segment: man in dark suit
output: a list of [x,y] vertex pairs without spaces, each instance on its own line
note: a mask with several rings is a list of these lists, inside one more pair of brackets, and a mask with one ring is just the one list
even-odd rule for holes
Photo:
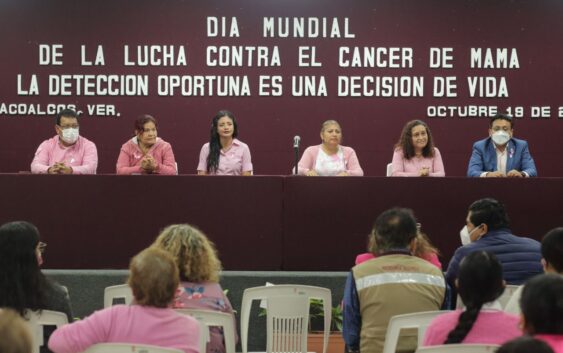
[[490,119],[489,137],[485,139],[478,141],[474,144],[472,154],[469,162],[467,174],[468,177],[533,177],[537,176],[537,171],[526,141],[514,138],[513,133],[514,123],[510,115],[502,114],[498,114]]

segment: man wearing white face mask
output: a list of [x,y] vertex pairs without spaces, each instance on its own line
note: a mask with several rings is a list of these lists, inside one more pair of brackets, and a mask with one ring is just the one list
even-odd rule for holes
[[73,110],[69,109],[65,109],[57,113],[55,129],[57,135],[50,139],[46,140],[38,147],[31,165],[31,172],[38,174],[42,173],[57,174],[95,174],[98,162],[97,150],[94,143],[79,135],[79,126],[77,113]]
[[542,272],[540,243],[532,239],[513,235],[509,227],[509,220],[503,205],[495,199],[486,198],[474,202],[470,205],[466,219],[466,225],[460,233],[463,246],[458,248],[450,261],[446,274],[446,279],[451,285],[455,282],[461,260],[470,253],[483,250],[494,253],[502,265],[504,280],[509,284],[522,284],[529,278]]
[[534,161],[529,151],[527,142],[513,137],[513,131],[514,123],[511,116],[504,114],[498,114],[490,119],[489,137],[483,140],[477,141],[473,146],[472,154],[469,162],[467,174],[468,177],[532,177],[537,176],[537,172]]

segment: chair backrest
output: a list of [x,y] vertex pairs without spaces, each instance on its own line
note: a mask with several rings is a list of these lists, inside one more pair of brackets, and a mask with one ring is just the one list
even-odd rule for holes
[[57,328],[68,323],[68,319],[65,313],[54,311],[49,310],[29,311],[29,309],[26,313],[26,318],[31,331],[34,344],[33,351],[35,353],[39,353],[40,347],[46,345],[47,342],[44,342],[44,326],[56,326]]
[[127,305],[131,304],[133,297],[132,291],[128,284],[121,284],[123,285],[118,285],[106,287],[104,291],[104,308],[111,307],[113,304],[114,299],[120,299],[124,300]]
[[416,353],[480,353],[493,353],[498,349],[499,345],[481,344],[449,344],[447,345],[442,345],[425,347],[421,347],[416,350]]
[[174,309],[179,313],[193,317],[200,323],[200,327],[202,328],[200,336],[200,352],[206,352],[207,344],[210,340],[209,331],[209,326],[219,326],[223,327],[223,332],[225,343],[225,349],[226,353],[235,353],[235,326],[233,321],[233,317],[229,314],[217,311],[193,309]]
[[418,331],[418,347],[421,346],[425,331],[432,320],[437,316],[450,311],[439,310],[437,311],[430,311],[407,314],[393,316],[390,320],[387,328],[384,346],[383,353],[395,353],[401,329],[416,328]]
[[388,163],[386,169],[386,175],[387,177],[392,176],[392,171],[393,171],[392,167],[392,163]]
[[128,343],[102,343],[100,344],[96,344],[91,346],[85,351],[82,353],[185,353],[181,350],[161,347],[149,345],[145,345]]
[[265,300],[267,313],[267,344],[266,349],[267,353],[284,352],[307,353],[307,332],[308,328],[310,299],[319,299],[323,301],[324,321],[323,353],[326,353],[327,349],[331,319],[332,302],[330,289],[325,288],[300,285],[275,285],[269,286],[249,288],[244,291],[241,309],[241,340],[243,353],[248,353],[248,333],[250,312],[253,300]]
[[[506,285],[505,289],[502,295],[497,299],[501,305],[502,308],[504,309],[516,290],[517,290],[519,286],[517,285]],[[456,307],[457,309],[461,309],[465,307],[458,293]]]

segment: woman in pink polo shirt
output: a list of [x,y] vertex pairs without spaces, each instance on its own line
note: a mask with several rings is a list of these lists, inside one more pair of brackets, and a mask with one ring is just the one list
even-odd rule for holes
[[157,136],[157,122],[155,118],[149,115],[141,115],[136,120],[134,126],[135,136],[124,144],[122,146],[116,165],[117,174],[123,174],[127,175],[134,174],[163,174],[172,175],[177,174],[176,161],[170,144]]
[[434,146],[431,132],[427,124],[420,120],[411,120],[404,127],[398,142],[396,143],[392,161],[392,176],[412,177],[425,176],[444,177],[445,173],[441,155],[438,149]]
[[249,147],[244,143],[237,139],[238,133],[238,127],[234,116],[230,111],[224,110],[220,110],[215,116],[212,121],[210,136],[210,141],[202,146],[197,171],[199,175],[242,175],[247,176],[252,175],[253,169]]
[[298,174],[310,176],[363,176],[363,171],[360,165],[355,151],[350,147],[340,145],[342,138],[342,131],[338,122],[334,120],[327,120],[322,124],[320,135],[322,142],[320,145],[308,147],[304,152],[298,164]]

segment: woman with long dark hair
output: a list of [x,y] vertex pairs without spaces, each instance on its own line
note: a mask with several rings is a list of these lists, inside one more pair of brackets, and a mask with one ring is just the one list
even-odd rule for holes
[[392,161],[392,176],[404,176],[408,177],[427,176],[444,177],[445,173],[440,151],[434,145],[432,134],[427,124],[420,120],[412,120],[405,124],[398,142],[396,143]]
[[500,344],[522,335],[518,327],[519,317],[503,312],[498,299],[504,291],[505,283],[503,279],[502,266],[494,254],[483,251],[476,251],[466,256],[461,262],[458,277],[456,281],[457,290],[465,306],[465,310],[458,310],[438,316],[430,324],[425,335],[423,345],[427,346],[447,344],[469,343],[480,344]]
[[210,141],[202,146],[199,162],[197,169],[199,175],[251,175],[253,170],[249,146],[237,139],[238,133],[238,127],[234,116],[230,111],[222,110],[216,114],[212,120],[210,135]]
[[67,291],[61,286],[46,278],[39,267],[42,262],[42,255],[45,245],[39,241],[39,232],[33,224],[24,221],[8,222],[0,227],[0,307],[12,308],[25,318],[27,310],[35,311],[43,309],[57,311],[65,313],[70,323],[73,318]]

